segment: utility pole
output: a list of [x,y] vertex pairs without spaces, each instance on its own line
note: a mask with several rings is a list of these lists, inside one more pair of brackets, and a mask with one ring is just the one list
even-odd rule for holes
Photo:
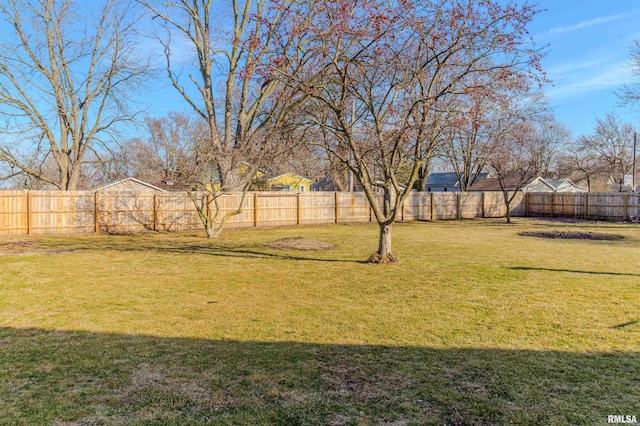
[[632,179],[632,191],[636,193],[636,183],[635,179],[636,173],[636,158],[637,138],[637,133],[634,132],[633,156]]

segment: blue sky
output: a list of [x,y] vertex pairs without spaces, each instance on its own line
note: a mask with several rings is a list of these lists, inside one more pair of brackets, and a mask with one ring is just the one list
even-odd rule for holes
[[549,44],[549,51],[542,64],[553,84],[545,90],[558,119],[566,123],[574,137],[591,132],[597,118],[615,110],[622,118],[634,124],[640,121],[640,116],[631,112],[629,107],[621,107],[613,91],[623,84],[634,81],[629,64],[631,44],[640,37],[640,2],[633,0],[543,0],[538,2],[540,9],[547,9],[538,15],[529,28],[536,44],[541,46]]
[[[537,46],[549,45],[548,52],[542,63],[552,84],[544,89],[558,119],[566,123],[574,138],[591,132],[596,123],[596,118],[605,116],[608,112],[615,111],[626,121],[640,124],[640,114],[634,114],[629,107],[621,107],[614,91],[622,85],[633,81],[630,64],[630,49],[635,39],[640,38],[640,0],[534,0],[542,10],[528,28]],[[186,110],[179,96],[168,86],[153,95],[154,104],[149,111],[152,115],[161,115],[170,110]]]

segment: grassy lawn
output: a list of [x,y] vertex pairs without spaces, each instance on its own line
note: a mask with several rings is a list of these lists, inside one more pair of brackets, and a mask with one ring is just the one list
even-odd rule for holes
[[[225,232],[219,240],[207,241],[202,234],[115,236],[36,237],[37,252],[0,254],[0,425],[139,425],[162,424],[294,425],[553,424],[606,424],[608,414],[640,415],[640,226],[597,223],[566,223],[516,218],[512,227],[495,220],[396,224],[394,228],[394,246],[401,263],[383,266],[362,263],[377,246],[377,227],[370,225],[309,227]],[[557,230],[624,234],[621,241],[562,240],[518,236],[518,232]],[[263,243],[295,235],[336,244],[337,248],[323,252],[269,249]]]

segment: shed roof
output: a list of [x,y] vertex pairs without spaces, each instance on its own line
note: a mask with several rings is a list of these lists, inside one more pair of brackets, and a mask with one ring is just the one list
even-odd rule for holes
[[[445,186],[449,187],[454,186],[459,186],[459,182],[457,174],[454,172],[447,172],[443,173],[432,173],[428,176],[426,184],[428,186]],[[490,174],[486,173],[478,173],[477,180],[486,178]],[[475,180],[475,172],[472,176],[472,180]]]
[[123,184],[133,184],[133,186],[139,186],[143,189],[160,192],[166,192],[166,190],[151,184],[142,181],[132,177],[126,178],[111,182],[101,186],[93,189],[93,192],[108,191],[108,190],[115,191],[117,190],[116,187]]

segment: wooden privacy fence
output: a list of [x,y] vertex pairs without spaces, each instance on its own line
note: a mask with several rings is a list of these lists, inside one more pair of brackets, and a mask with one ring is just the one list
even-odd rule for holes
[[[0,191],[0,235],[25,235],[105,232],[114,233],[132,233],[144,230],[173,231],[198,229],[202,227],[192,202],[185,193],[132,193],[128,192],[98,193],[87,191]],[[368,222],[375,221],[365,193],[333,192],[287,193],[277,192],[256,192],[247,194],[244,203],[242,213],[231,218],[227,223],[226,227],[235,228]],[[501,192],[485,193],[435,193],[413,192],[406,200],[398,214],[398,220],[437,220],[490,217],[503,217],[506,212]],[[235,210],[242,198],[241,194],[224,195],[219,201],[223,212]],[[512,216],[523,216],[526,212],[524,194],[518,194],[512,204]]]
[[541,217],[564,217],[591,220],[626,221],[640,216],[640,195],[633,193],[528,193],[526,199],[526,216]]

